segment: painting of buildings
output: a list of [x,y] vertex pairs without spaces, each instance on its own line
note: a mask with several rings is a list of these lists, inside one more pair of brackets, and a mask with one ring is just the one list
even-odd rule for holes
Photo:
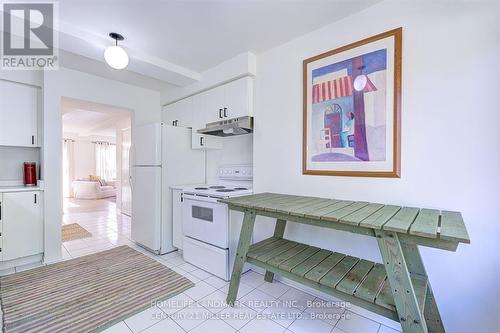
[[312,103],[311,126],[313,143],[312,148],[312,162],[358,161],[384,161],[386,157],[386,95],[387,49],[380,49],[358,56],[312,70],[312,82],[311,86]]

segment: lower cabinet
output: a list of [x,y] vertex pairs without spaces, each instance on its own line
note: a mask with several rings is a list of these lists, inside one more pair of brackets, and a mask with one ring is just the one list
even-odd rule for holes
[[222,138],[217,136],[208,135],[196,133],[194,129],[193,128],[192,137],[192,149],[222,149],[223,145]]
[[27,191],[25,192],[12,192],[0,193],[0,207],[1,253],[1,260],[6,261],[43,253],[43,219],[42,215],[43,199],[40,191]]
[[183,241],[182,218],[182,190],[176,189],[172,189],[172,220],[173,246],[179,249],[183,249]]

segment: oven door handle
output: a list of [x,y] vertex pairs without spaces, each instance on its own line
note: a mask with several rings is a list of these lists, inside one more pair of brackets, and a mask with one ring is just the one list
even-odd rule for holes
[[188,200],[200,202],[221,203],[218,201],[222,199],[220,198],[209,197],[203,196],[199,196],[183,192],[182,195],[183,195],[184,203]]

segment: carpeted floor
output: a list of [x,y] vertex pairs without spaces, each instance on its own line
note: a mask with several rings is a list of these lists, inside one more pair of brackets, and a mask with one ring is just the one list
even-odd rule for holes
[[83,332],[100,331],[126,318],[151,306],[151,302],[169,299],[193,286],[192,282],[149,257],[127,246],[121,246],[106,251],[6,276],[0,278],[0,296],[3,314],[3,333],[20,332]]
[[62,242],[65,242],[79,239],[84,238],[92,237],[92,234],[78,224],[76,223],[71,223],[73,224],[68,224],[62,225]]

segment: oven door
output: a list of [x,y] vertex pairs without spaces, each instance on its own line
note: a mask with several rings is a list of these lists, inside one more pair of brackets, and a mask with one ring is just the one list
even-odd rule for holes
[[225,249],[229,248],[228,239],[228,219],[228,205],[218,202],[216,198],[202,197],[196,196],[191,194],[183,193],[183,231],[185,236]]

